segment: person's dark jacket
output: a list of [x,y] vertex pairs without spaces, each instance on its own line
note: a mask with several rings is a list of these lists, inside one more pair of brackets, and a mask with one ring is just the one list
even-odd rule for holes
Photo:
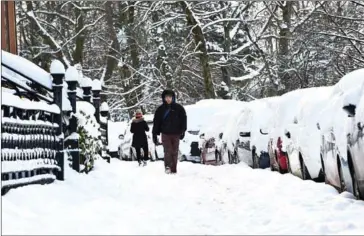
[[[170,90],[164,90],[162,96],[163,104],[157,108],[154,116],[153,125],[153,130],[152,132],[154,137],[161,134],[166,134],[181,135],[183,139],[183,137],[185,132],[187,128],[187,117],[186,112],[182,105],[175,102],[175,93]],[[165,95],[172,95],[173,100],[171,104],[167,104],[165,101]]]
[[149,127],[145,120],[143,118],[139,119],[136,119],[134,118],[131,125],[130,132],[134,134],[133,135],[132,146],[136,148],[148,147],[148,142],[146,132],[150,131],[149,130]]

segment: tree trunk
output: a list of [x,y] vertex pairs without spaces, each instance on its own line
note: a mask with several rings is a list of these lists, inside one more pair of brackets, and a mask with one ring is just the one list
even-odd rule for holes
[[204,81],[205,91],[205,98],[215,98],[215,92],[211,75],[211,71],[209,61],[209,57],[207,52],[207,48],[205,38],[200,25],[198,24],[196,19],[195,18],[193,13],[186,2],[182,1],[181,3],[184,10],[186,14],[186,17],[188,25],[193,27],[192,31],[194,38],[195,44],[198,45],[197,50],[199,53],[199,57],[202,68]]
[[[223,41],[224,52],[229,53],[230,53],[231,49],[231,40],[230,36],[231,26],[230,22],[226,22],[225,24],[224,22],[224,43]],[[231,86],[231,79],[229,74],[228,67],[227,65],[223,65],[222,67],[221,65],[222,78],[225,83],[228,87],[230,90]],[[223,8],[228,4],[230,4],[228,2],[220,1],[221,8]],[[229,55],[224,56],[227,64],[229,60],[229,59]],[[226,13],[226,11],[224,11],[223,14],[223,18],[227,18]]]
[[[112,40],[111,46],[107,55],[106,56],[106,66],[104,78],[104,83],[107,84],[107,83],[111,78],[114,70],[118,62],[118,55],[120,51],[120,46],[118,41],[116,32],[114,27],[113,14],[113,5],[112,7],[113,2],[109,1],[105,1],[105,7],[107,26],[110,35],[110,39]],[[105,94],[101,94],[101,102],[106,101],[107,98]]]
[[[83,56],[85,39],[86,33],[84,29],[83,32],[79,33],[83,28],[84,26],[84,12],[82,12],[82,10],[76,7],[75,7],[76,25],[76,33],[78,33],[78,35],[76,37],[76,46],[75,50],[73,54],[73,60],[74,64],[78,64],[78,63],[82,65],[83,61]],[[77,2],[74,3],[74,4],[79,6],[81,5]]]
[[[132,2],[128,2],[128,7],[127,14],[128,18],[125,32],[127,37],[127,43],[130,54],[132,67],[136,71],[138,71],[140,65],[138,47],[136,39],[137,35],[134,28],[135,12],[134,2],[130,1]],[[132,106],[138,103],[142,90],[143,89],[136,89],[136,90],[128,94],[126,101],[128,107]],[[126,91],[130,91],[132,89],[140,85],[140,75],[136,73],[127,79],[132,80],[127,83]],[[128,112],[131,114],[131,111]]]
[[292,7],[293,2],[289,1],[284,1],[283,6],[281,6],[282,14],[283,19],[279,27],[280,28],[279,37],[278,60],[279,66],[278,71],[278,75],[282,84],[285,86],[279,93],[281,94],[293,90],[296,85],[295,81],[291,80],[289,75],[286,71],[289,66],[289,43],[291,23]]

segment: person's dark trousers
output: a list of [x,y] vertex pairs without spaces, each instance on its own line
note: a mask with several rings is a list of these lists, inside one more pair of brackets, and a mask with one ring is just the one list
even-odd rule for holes
[[180,135],[176,135],[162,134],[162,143],[164,150],[164,162],[165,168],[169,167],[172,174],[177,172],[178,152],[179,150]]
[[[136,152],[137,160],[140,164],[141,161],[147,161],[148,159],[148,151],[149,153],[148,147],[138,147],[140,148],[135,148]],[[141,154],[141,149],[143,149],[144,155],[142,158]]]

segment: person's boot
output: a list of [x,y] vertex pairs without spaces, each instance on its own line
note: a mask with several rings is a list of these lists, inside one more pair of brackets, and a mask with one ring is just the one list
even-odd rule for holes
[[171,171],[169,167],[165,167],[165,173],[167,174],[171,174]]
[[140,161],[138,161],[139,166],[143,165],[142,164],[142,162]]
[[146,167],[147,163],[144,159],[143,164],[144,167],[145,165]]

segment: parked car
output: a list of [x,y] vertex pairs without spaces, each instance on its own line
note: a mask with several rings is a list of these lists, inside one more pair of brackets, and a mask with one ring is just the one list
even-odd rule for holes
[[181,157],[180,161],[187,161],[195,163],[201,163],[201,150],[199,146],[199,130],[188,130],[185,135],[185,137],[180,144]]
[[252,114],[251,103],[245,103],[238,109],[234,115],[230,117],[225,128],[223,139],[226,144],[226,148],[225,157],[227,154],[227,159],[230,164],[236,164],[240,162],[246,163],[249,166],[253,167],[253,162],[251,154],[251,150],[250,141],[251,134]]
[[340,191],[345,191],[354,192],[355,184],[358,179],[352,178],[354,177],[358,178],[358,167],[360,166],[360,162],[356,162],[356,159],[354,159],[351,147],[351,138],[350,133],[354,135],[355,130],[350,131],[347,126],[347,122],[352,122],[354,118],[349,118],[345,110],[350,113],[348,107],[343,106],[348,97],[350,97],[353,91],[360,86],[364,82],[363,69],[360,69],[347,74],[335,85],[331,94],[330,101],[319,115],[318,127],[320,130],[322,135],[321,152],[321,161],[325,182],[335,187]]
[[311,88],[305,91],[300,100],[298,100],[296,106],[300,108],[294,116],[294,122],[286,126],[284,141],[288,158],[288,168],[289,172],[305,180],[311,179],[322,183],[324,179],[320,156],[321,133],[317,128],[317,116],[320,112],[330,100],[330,95],[333,87],[319,87],[317,88]]
[[[364,200],[364,83],[351,91],[350,91],[344,102],[343,110],[347,113],[349,117],[348,122],[347,147],[347,156],[350,174],[352,179],[353,191],[354,196],[358,199]],[[357,73],[364,77],[364,70],[362,69]]]
[[250,142],[250,146],[253,163],[253,168],[270,168],[270,160],[268,150],[269,134],[271,125],[274,123],[273,120],[275,116],[275,112],[280,101],[280,97],[270,97],[268,98],[261,99],[251,102],[251,106],[253,109],[252,121],[250,133],[251,133]]
[[[189,131],[198,131],[198,148],[201,153],[200,158],[201,163],[211,164],[211,162],[215,164],[217,163],[216,161],[220,154],[222,155],[220,164],[228,162],[224,158],[225,154],[219,144],[223,146],[221,138],[223,137],[224,128],[228,123],[227,121],[236,108],[245,103],[240,101],[230,100],[215,99],[213,100],[202,100],[194,104],[185,107],[187,114],[187,125]],[[182,142],[181,151],[188,152],[193,149],[196,155],[198,153],[196,146],[196,137],[186,133],[186,142]],[[208,153],[207,146],[211,146]],[[210,155],[210,150],[214,153]],[[202,157],[206,157],[205,161]],[[220,116],[215,114],[220,113]],[[187,141],[191,139],[191,142]],[[183,148],[184,145],[187,148]]]
[[268,151],[270,159],[270,167],[272,171],[278,171],[281,173],[288,173],[289,171],[288,157],[286,147],[287,149],[287,141],[285,138],[287,134],[287,128],[295,122],[295,116],[299,108],[297,105],[298,101],[303,97],[305,93],[309,93],[310,89],[299,89],[287,93],[280,96],[278,104],[276,106],[276,111],[274,112],[273,123],[269,131]]
[[118,137],[125,134],[126,128],[128,124],[128,123],[124,121],[114,122],[110,120],[108,122],[108,150],[111,157],[118,158],[119,156],[118,148],[122,142]]
[[200,136],[199,146],[201,150],[201,164],[209,164],[218,165],[227,163],[222,158],[226,149],[225,144],[223,140],[223,134],[227,123],[226,120],[226,115],[229,114],[225,109],[225,111],[219,112],[213,115],[210,119],[209,123],[202,127]]

